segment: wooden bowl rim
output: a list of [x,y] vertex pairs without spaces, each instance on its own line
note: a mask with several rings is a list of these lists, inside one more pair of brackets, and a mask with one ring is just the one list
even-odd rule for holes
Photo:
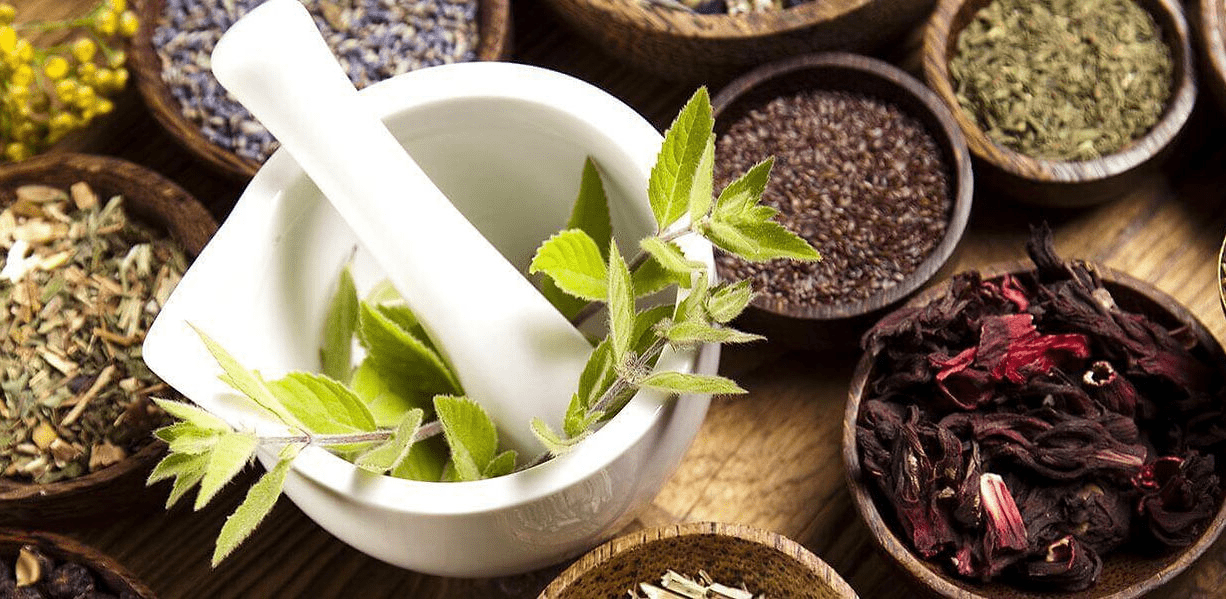
[[[712,101],[713,113],[717,120],[723,111],[762,85],[810,70],[845,70],[857,76],[844,81],[832,81],[831,89],[855,89],[857,84],[848,82],[871,78],[894,88],[917,101],[940,126],[938,131],[925,127],[943,152],[947,145],[953,154],[953,163],[945,165],[949,172],[952,204],[946,231],[940,242],[916,268],[896,285],[862,300],[818,306],[794,306],[759,295],[750,303],[752,307],[775,316],[820,321],[850,318],[870,313],[899,301],[923,286],[948,262],[964,234],[973,202],[973,177],[968,147],[962,132],[950,111],[935,93],[917,79],[894,65],[872,57],[844,52],[822,52],[803,55],[766,64],[745,73],[722,88]],[[899,107],[905,112],[912,112],[904,107]]]
[[[863,392],[875,360],[866,352],[858,362],[852,378],[843,420],[842,443],[845,479],[856,509],[877,546],[915,582],[921,582],[928,591],[953,599],[996,599],[996,595],[986,595],[953,583],[933,564],[917,557],[884,520],[868,488],[869,483],[862,474],[856,437],[856,428]],[[1226,526],[1226,500],[1223,500],[1215,516],[1206,529],[1191,545],[1177,549],[1178,556],[1154,575],[1115,593],[1095,597],[1095,599],[1134,599],[1156,589],[1182,572],[1202,555],[1219,537]],[[1189,325],[1199,342],[1211,350],[1215,348],[1219,354],[1226,352],[1218,341],[1191,311],[1168,294],[1153,285],[1125,273],[1097,263],[1087,262],[1088,266],[1099,274],[1104,282],[1131,289],[1166,310],[1180,322]],[[987,266],[979,270],[984,281],[998,278],[1004,275],[1034,272],[1034,266],[1028,262],[1016,261]],[[908,301],[906,307],[926,305],[949,290],[947,281],[941,285],[930,289]]]
[[[1170,44],[1176,73],[1181,73],[1162,116],[1145,135],[1131,141],[1117,152],[1091,160],[1065,161],[1036,158],[1018,152],[992,141],[959,104],[953,90],[946,56],[958,33],[951,31],[953,19],[970,0],[939,0],[925,29],[922,54],[925,79],[952,111],[965,136],[971,152],[977,157],[1014,176],[1039,182],[1078,183],[1097,181],[1127,172],[1149,160],[1172,142],[1186,124],[1192,112],[1198,94],[1188,25],[1182,9],[1172,0],[1148,0],[1162,10],[1166,18],[1159,21],[1163,27],[1168,19],[1176,27],[1168,35],[1175,43]],[[1153,14],[1153,8],[1145,2],[1138,3]]]
[[[37,156],[25,161],[0,165],[0,188],[7,187],[10,182],[35,179],[45,173],[53,173],[62,178],[66,172],[70,177],[91,183],[90,176],[99,173],[122,174],[122,184],[130,190],[144,190],[149,197],[149,190],[161,190],[156,199],[142,204],[159,212],[174,212],[185,220],[199,224],[199,231],[172,231],[168,224],[162,228],[192,257],[199,254],[208,238],[200,232],[216,231],[217,225],[212,216],[196,198],[171,180],[141,165],[114,157],[74,153],[52,153]],[[0,510],[6,505],[30,504],[35,505],[78,494],[87,489],[102,487],[135,472],[150,470],[165,452],[166,444],[154,438],[136,452],[111,466],[73,478],[42,484],[13,479],[4,479],[0,491]],[[126,191],[120,194],[127,200],[130,196]],[[128,177],[127,173],[136,173],[140,177]]]
[[719,536],[736,538],[766,547],[798,561],[807,569],[829,584],[830,588],[841,597],[855,599],[857,595],[847,582],[830,566],[800,544],[781,534],[743,524],[702,521],[675,524],[631,532],[612,539],[591,550],[559,574],[540,595],[538,599],[548,599],[559,596],[573,583],[589,573],[597,570],[613,558],[637,548],[649,546],[662,540],[692,536]]
[[[128,53],[138,89],[149,111],[162,128],[183,147],[217,172],[239,182],[250,180],[262,164],[254,159],[242,157],[208,140],[199,127],[182,115],[179,102],[172,94],[162,77],[162,63],[153,44],[152,39],[165,5],[165,0],[132,0],[142,25],[133,38],[128,41]],[[511,52],[512,28],[510,0],[478,0],[478,43],[475,61],[495,61],[509,59]]]
[[1199,17],[1197,21],[1197,32],[1202,42],[1203,50],[1210,72],[1207,76],[1215,87],[1221,96],[1220,101],[1226,103],[1226,38],[1226,9],[1219,0],[1199,0]]
[[842,0],[834,3],[829,0],[810,0],[789,8],[758,13],[731,15],[725,13],[702,14],[664,7],[645,0],[561,0],[567,2],[586,4],[605,16],[638,30],[645,30],[652,33],[704,40],[749,40],[764,36],[801,31],[812,26],[835,21],[883,0]]
[[[79,542],[72,538],[55,533],[7,529],[0,529],[0,545],[34,545],[51,555],[62,560],[67,559],[89,568],[97,576],[105,579],[108,585],[113,587],[118,580],[140,599],[156,599],[156,595],[149,587],[115,559],[93,547]],[[121,593],[126,589],[111,589]]]

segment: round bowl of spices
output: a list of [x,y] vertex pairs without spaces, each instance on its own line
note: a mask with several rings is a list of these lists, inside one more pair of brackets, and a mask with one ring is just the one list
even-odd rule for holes
[[593,550],[569,567],[542,592],[539,599],[586,599],[598,597],[704,597],[714,599],[756,599],[762,597],[785,597],[799,599],[854,599],[858,595],[831,567],[793,540],[773,532],[738,524],[693,522],[634,532],[612,540]]
[[140,344],[150,322],[186,268],[188,257],[199,253],[217,227],[208,211],[178,185],[140,166],[114,158],[74,154],[50,154],[0,167],[0,302],[4,313],[0,328],[0,524],[25,525],[87,520],[99,513],[157,501],[157,493],[144,492],[145,478],[166,447],[152,438],[151,431],[165,420],[149,399],[173,393],[144,366]]
[[722,276],[750,279],[757,294],[750,310],[742,316],[742,326],[801,347],[830,347],[854,339],[880,310],[905,298],[933,277],[949,261],[966,227],[972,200],[972,174],[966,144],[950,113],[935,95],[912,77],[883,61],[852,54],[832,53],[809,55],[765,65],[731,82],[712,100],[716,117],[716,185],[721,189],[732,176],[773,155],[774,163],[762,201],[779,211],[778,222],[809,241],[822,255],[821,262],[803,263],[784,260],[756,263],[717,253],[717,268]]
[[1035,266],[1016,265],[961,274],[884,318],[864,338],[865,353],[854,374],[843,430],[844,463],[853,500],[877,544],[915,584],[939,596],[963,599],[1067,597],[1125,599],[1145,595],[1183,571],[1212,545],[1226,525],[1222,415],[1226,357],[1220,344],[1186,308],[1154,287],[1119,272],[1078,261],[1065,262],[1054,254],[1049,231],[1039,230],[1027,247]]
[[1204,78],[1220,108],[1226,113],[1226,40],[1226,7],[1221,0],[1198,0],[1195,16],[1195,35],[1198,41],[1201,59],[1200,64],[1205,72]]
[[952,110],[972,152],[981,181],[1020,201],[1066,207],[1083,206],[1106,201],[1129,190],[1142,177],[1160,165],[1188,120],[1198,95],[1188,28],[1180,3],[1173,0],[1108,0],[1090,3],[1073,0],[940,0],[925,33],[923,66],[926,80]]
[[548,4],[571,26],[611,55],[636,67],[674,79],[715,81],[726,80],[754,66],[797,55],[825,50],[870,51],[900,38],[929,15],[934,0],[548,0]]
[[[279,145],[263,126],[214,79],[210,66],[210,55],[216,41],[234,23],[263,0],[135,0],[135,6],[144,25],[130,43],[130,62],[141,94],[155,119],[180,143],[209,166],[238,180],[248,180]],[[410,3],[381,0],[305,0],[305,4],[354,85],[360,88],[409,70],[464,61],[506,59],[511,53],[511,21],[509,0],[426,0]]]
[[68,537],[51,533],[5,530],[0,532],[0,597],[32,597],[52,599],[75,599],[93,597],[119,597],[135,599],[155,599],[155,593],[114,559],[92,547],[83,545]]

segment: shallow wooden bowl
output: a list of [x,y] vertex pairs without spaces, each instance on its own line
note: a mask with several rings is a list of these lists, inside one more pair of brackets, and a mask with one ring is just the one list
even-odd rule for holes
[[13,530],[0,530],[0,558],[11,565],[21,548],[28,545],[38,548],[41,552],[58,561],[70,561],[86,567],[93,571],[96,579],[101,578],[115,595],[137,599],[156,599],[155,593],[117,561],[93,547],[82,544],[66,536],[44,532],[32,532]]
[[[1167,582],[1188,567],[1212,545],[1226,526],[1226,501],[1222,504],[1204,532],[1190,545],[1156,557],[1136,554],[1122,549],[1103,557],[1103,567],[1098,583],[1084,591],[1055,593],[1023,590],[1001,583],[979,584],[952,577],[939,565],[925,560],[912,552],[907,541],[896,533],[896,519],[879,511],[876,485],[862,471],[855,431],[865,387],[874,369],[874,356],[866,354],[859,362],[853,376],[844,418],[842,447],[846,479],[855,506],[879,548],[901,569],[912,586],[927,595],[955,599],[1043,599],[1057,596],[1063,599],[1129,599],[1143,596]],[[1226,369],[1226,352],[1199,320],[1176,300],[1150,284],[1102,266],[1093,265],[1120,308],[1145,314],[1165,327],[1187,326],[1189,335],[1197,341],[1202,358],[1220,370]],[[981,270],[985,281],[1008,273],[1016,275],[1032,271],[1029,265],[1011,264]],[[908,302],[908,306],[924,305],[947,293],[947,283],[927,291]],[[1226,474],[1226,466],[1218,455],[1217,467],[1219,478]]]
[[[797,57],[765,65],[741,76],[722,89],[713,100],[716,135],[721,136],[746,113],[776,97],[810,89],[842,90],[872,96],[895,105],[922,123],[936,142],[947,168],[952,203],[946,235],[917,269],[896,285],[864,300],[816,307],[791,305],[762,295],[757,297],[739,322],[741,326],[793,346],[818,349],[832,346],[850,346],[882,310],[907,297],[933,278],[949,262],[964,232],[971,209],[973,190],[972,169],[966,142],[950,112],[936,96],[920,82],[892,65],[869,57],[843,53],[821,53]],[[775,172],[785,167],[777,162]]]
[[[256,160],[240,156],[209,141],[197,125],[182,115],[180,102],[175,99],[162,77],[162,63],[151,41],[165,7],[165,0],[133,0],[133,5],[139,16],[142,26],[129,44],[129,62],[139,91],[155,120],[180,144],[211,168],[238,181],[248,181],[262,164]],[[485,61],[504,60],[510,57],[512,42],[512,25],[509,0],[480,0],[478,11],[478,33],[480,41],[476,50],[477,60]]]
[[1226,8],[1221,0],[1199,0],[1189,6],[1194,7],[1194,36],[1197,41],[1201,59],[1200,63],[1204,81],[1222,111],[1226,112]]
[[699,522],[674,525],[627,534],[597,547],[567,569],[542,592],[539,599],[598,599],[627,597],[627,591],[642,582],[656,584],[669,568],[694,579],[702,569],[717,582],[730,586],[744,585],[751,592],[773,598],[806,599],[851,599],[858,596],[834,570],[799,544],[778,534],[737,524]]
[[[26,161],[0,166],[0,208],[14,202],[16,188],[28,184],[42,184],[64,188],[79,181],[86,181],[102,199],[122,194],[126,213],[147,225],[166,232],[192,257],[198,254],[217,229],[217,223],[203,205],[175,183],[139,165],[115,158],[91,155],[58,153],[39,156]],[[154,464],[164,455],[166,445],[156,440],[117,464],[75,478],[46,484],[0,479],[0,526],[41,526],[87,522],[101,515],[136,507],[144,508],[165,501],[165,489],[146,490],[145,481]]]
[[1055,161],[1030,157],[993,142],[959,104],[955,96],[948,63],[956,51],[956,42],[961,31],[990,0],[939,0],[925,31],[923,65],[926,80],[951,110],[976,160],[976,172],[982,183],[1018,200],[1035,204],[1068,207],[1087,206],[1112,199],[1132,188],[1155,169],[1169,153],[1173,142],[1185,127],[1194,106],[1197,92],[1189,30],[1181,5],[1177,0],[1137,0],[1140,5],[1151,12],[1172,52],[1174,88],[1164,114],[1149,132],[1113,154],[1086,161]]
[[575,30],[614,57],[636,67],[667,77],[687,81],[716,81],[726,79],[758,64],[801,54],[827,50],[868,51],[899,37],[925,18],[932,9],[933,0],[813,0],[787,9],[743,15],[705,15],[661,6],[648,0],[547,0],[548,4]]

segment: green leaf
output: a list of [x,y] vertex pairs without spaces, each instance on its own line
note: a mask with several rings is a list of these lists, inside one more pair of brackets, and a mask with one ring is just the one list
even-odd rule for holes
[[640,247],[658,262],[664,269],[681,276],[688,282],[694,270],[703,268],[703,263],[686,259],[679,246],[674,243],[665,241],[656,236],[644,238],[640,243]]
[[543,272],[551,278],[560,289],[573,296],[591,301],[603,300],[605,298],[607,273],[601,251],[596,242],[584,231],[577,229],[568,229],[552,236],[539,247],[529,267],[529,273]]
[[176,476],[165,505],[166,510],[173,507],[185,494],[200,483],[204,476],[207,465],[208,456],[203,454],[194,456],[188,456],[193,463],[189,466],[184,466],[183,472]]
[[365,404],[378,428],[394,428],[408,411],[417,407],[432,413],[431,393],[403,384],[398,377],[390,380],[384,377],[371,360],[365,359],[354,372],[350,388]]
[[745,343],[765,339],[760,335],[752,334],[725,327],[715,327],[702,323],[689,321],[675,323],[664,332],[665,338],[675,345],[686,345],[696,343]]
[[277,464],[263,475],[248,491],[243,501],[226,520],[218,536],[210,565],[215,567],[229,555],[237,546],[243,542],[258,525],[272,510],[281,494],[285,479],[289,468],[301,447],[294,445],[288,445],[280,452]]
[[708,93],[705,87],[700,87],[683,108],[665,134],[664,140],[649,179],[648,196],[659,230],[664,230],[689,210],[699,174],[713,129],[713,121]]
[[580,434],[566,439],[561,438],[546,422],[539,418],[534,418],[531,423],[531,429],[533,433],[549,453],[554,456],[558,456],[567,453],[581,440],[586,437],[585,431],[581,431]]
[[600,175],[592,158],[588,157],[585,161],[582,173],[579,193],[567,224],[567,229],[578,229],[586,233],[597,245],[603,257],[607,252],[612,238],[612,227],[607,198]]
[[401,302],[372,304],[379,313],[384,316],[425,345],[436,351],[436,347],[416,316],[408,305]]
[[810,261],[820,259],[820,253],[805,240],[773,221],[767,221],[754,224],[742,225],[739,228],[743,234],[754,239],[757,247],[756,251],[748,255],[740,256],[753,261],[765,261],[778,258],[787,258]]
[[269,382],[269,387],[282,404],[311,432],[327,434],[340,434],[375,430],[376,424],[374,418],[361,399],[343,384],[324,375],[304,372],[291,372],[281,379]]
[[258,444],[258,438],[252,433],[233,432],[224,434],[220,437],[209,454],[209,460],[199,489],[194,507],[197,511],[206,505],[226,483],[230,481],[252,458]]
[[452,461],[458,478],[463,481],[479,480],[483,472],[493,458],[497,449],[498,440],[495,425],[481,406],[468,398],[441,395],[434,398],[435,411],[443,428],[444,435],[451,450]]
[[245,395],[259,406],[270,412],[286,425],[295,428],[302,428],[302,424],[279,402],[257,371],[250,371],[241,366],[236,359],[221,346],[199,329],[192,327],[224,372],[218,377],[224,382]]
[[186,490],[197,483],[203,477],[208,461],[208,456],[203,454],[197,455],[170,453],[160,461],[154,468],[147,479],[146,484],[148,486],[170,478],[176,478],[176,488],[182,481],[186,486],[177,494],[173,492],[168,500],[167,507],[171,506]]
[[396,322],[368,304],[363,303],[360,310],[358,331],[361,340],[368,353],[367,357],[386,379],[393,380],[410,388],[419,389],[433,393],[460,393],[461,387],[453,372],[443,359],[425,342],[399,326]]
[[747,392],[731,380],[720,376],[689,374],[674,372],[663,372],[650,375],[641,382],[640,386],[678,393],[742,394]]
[[729,285],[721,287],[710,294],[706,302],[706,309],[712,320],[721,324],[730,322],[743,312],[755,296],[750,283],[747,279]]
[[358,311],[358,295],[348,266],[341,270],[336,290],[329,305],[325,319],[322,345],[319,351],[322,369],[322,373],[340,381],[348,381],[352,366],[351,354],[354,334],[357,325]]
[[416,440],[415,436],[424,418],[424,411],[420,409],[414,409],[407,412],[388,440],[382,443],[358,457],[354,464],[361,468],[379,475],[394,469],[407,458],[410,451]]
[[437,482],[442,479],[444,468],[448,460],[448,449],[443,436],[438,436],[414,444],[410,449],[408,454],[397,467],[392,470],[391,475],[398,478],[431,482]]
[[154,431],[155,436],[169,444],[169,451],[180,454],[195,455],[204,454],[210,451],[224,432],[213,429],[201,428],[192,423],[183,421],[161,428]]
[[482,473],[483,478],[493,478],[510,474],[515,470],[517,458],[517,451],[509,450],[501,453],[491,460]]
[[692,222],[696,222],[707,214],[712,205],[713,191],[715,134],[711,133],[707,138],[706,145],[694,174],[694,181],[689,200],[689,212]]
[[630,349],[634,327],[635,312],[634,292],[628,267],[614,243],[610,247],[608,273],[608,292],[607,305],[609,316],[609,336],[612,355],[615,364],[623,361]]
[[717,221],[710,221],[704,228],[704,235],[713,243],[722,249],[743,258],[757,262],[756,256],[762,255],[761,243],[746,234],[738,225]]
[[229,424],[205,410],[187,403],[155,398],[153,398],[154,403],[165,412],[173,417],[200,428],[225,432],[233,430]]
[[708,276],[706,271],[700,271],[699,276],[687,295],[678,303],[674,319],[679,322],[697,322],[705,324],[707,320],[707,313],[705,307],[710,294]]
[[774,158],[770,157],[752,167],[740,177],[727,185],[720,193],[712,213],[712,220],[729,224],[748,221],[759,222],[770,216],[758,218],[752,209],[758,204],[769,180]]
[[631,275],[634,292],[636,297],[643,297],[662,290],[674,284],[689,288],[691,281],[690,275],[681,275],[665,269],[654,257],[648,256],[646,260],[635,269]]

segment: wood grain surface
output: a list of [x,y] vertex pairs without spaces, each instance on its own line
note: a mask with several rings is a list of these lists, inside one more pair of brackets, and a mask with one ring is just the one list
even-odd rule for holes
[[[839,431],[858,352],[846,336],[841,351],[822,353],[795,351],[775,342],[725,351],[720,370],[750,390],[746,397],[716,399],[690,451],[648,510],[628,530],[693,521],[735,522],[773,531],[795,540],[828,563],[865,599],[914,597],[891,562],[877,552],[844,487]],[[1183,302],[1218,339],[1226,339],[1226,323],[1218,300],[1216,255],[1226,227],[1226,125],[1213,102],[1201,102],[1166,168],[1134,184],[1127,194],[1109,203],[1076,210],[1021,205],[978,187],[967,231],[954,263],[958,270],[1023,258],[1028,224],[1046,220],[1056,229],[1056,249],[1063,255],[1096,261],[1151,283]],[[299,597],[372,597],[469,598],[535,597],[568,563],[521,576],[484,580],[443,579],[402,570],[369,558],[336,540],[284,499],[244,546],[215,570],[208,567],[214,537],[258,472],[251,471],[225,489],[213,505],[196,513],[184,508],[103,521],[63,531],[112,555],[164,598]],[[663,129],[694,90],[615,63],[595,44],[568,32],[540,0],[516,0],[513,7],[516,46],[511,60],[553,68],[593,82],[622,98]],[[70,136],[57,149],[119,156],[156,169],[199,197],[219,219],[227,215],[243,186],[217,174],[174,143],[158,126],[131,87],[116,100],[117,111],[88,131]],[[1219,541],[1183,574],[1150,596],[1159,599],[1221,597],[1226,586],[1226,541]],[[19,0],[19,17],[68,14],[92,2],[87,0]],[[915,71],[914,54],[892,47],[887,57]],[[429,545],[431,539],[403,539],[403,543]]]

